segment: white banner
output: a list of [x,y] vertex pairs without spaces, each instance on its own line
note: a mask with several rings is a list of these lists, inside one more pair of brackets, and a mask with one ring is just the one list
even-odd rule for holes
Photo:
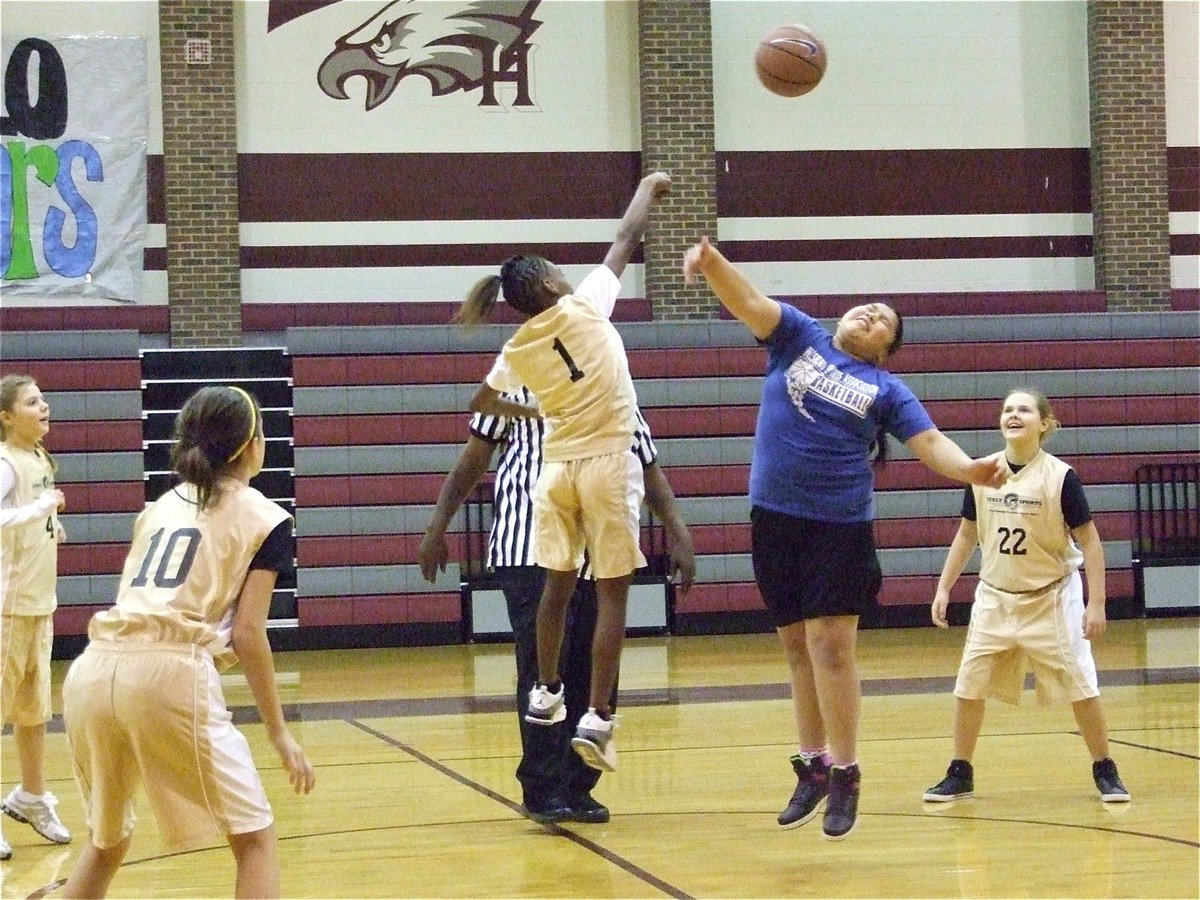
[[141,37],[85,36],[59,37],[3,34],[4,112],[0,125],[4,151],[0,156],[0,285],[5,300],[19,300],[21,305],[65,305],[86,300],[106,299],[134,303],[142,301],[143,262],[146,227],[146,163],[148,120],[146,41]]

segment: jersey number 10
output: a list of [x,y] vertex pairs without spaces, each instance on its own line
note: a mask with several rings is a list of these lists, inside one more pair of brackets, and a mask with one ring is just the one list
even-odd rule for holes
[[[166,528],[160,528],[152,535],[149,547],[131,586],[142,587],[148,583],[149,573],[157,558],[157,564],[152,578],[155,588],[176,588],[185,582],[196,555],[201,538],[200,530],[193,528],[182,528],[172,531],[164,545],[163,538]],[[178,550],[180,542],[187,542],[180,554]]]

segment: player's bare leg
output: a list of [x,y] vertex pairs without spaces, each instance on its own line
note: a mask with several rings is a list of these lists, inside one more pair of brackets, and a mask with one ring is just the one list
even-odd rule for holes
[[629,588],[632,582],[632,574],[616,578],[596,579],[597,607],[597,621],[593,641],[590,704],[598,713],[607,718],[612,714],[611,699],[618,674],[626,622],[626,611]]
[[567,608],[574,591],[578,574],[577,570],[567,571],[548,570],[544,589],[537,612],[536,622],[539,681],[546,686],[559,681],[559,660],[564,634]]

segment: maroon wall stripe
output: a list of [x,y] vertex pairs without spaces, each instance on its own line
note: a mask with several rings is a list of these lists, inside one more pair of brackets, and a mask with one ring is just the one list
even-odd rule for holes
[[[57,360],[24,360],[19,363],[21,370],[35,378],[43,391],[95,390],[141,390],[141,372],[139,359],[103,360],[99,359],[77,360]],[[5,360],[7,365],[17,365],[10,353]]]
[[1200,311],[1200,289],[1174,289],[1171,298],[1173,311]]
[[165,205],[165,176],[164,159],[161,154],[147,155],[147,221],[152,224],[164,224],[166,220]]
[[[611,243],[526,243],[509,244],[455,244],[296,246],[244,246],[241,250],[241,264],[243,268],[342,268],[458,266],[494,266],[497,270],[507,257],[520,253],[541,256],[559,265],[594,265],[605,256]],[[642,252],[640,246],[631,261],[642,262]]]
[[1200,147],[1167,147],[1169,198],[1169,210],[1174,212],[1200,211]]
[[1092,238],[1088,235],[1059,236],[834,239],[816,240],[792,240],[726,241],[721,244],[723,252],[731,259],[742,262],[905,260],[912,259],[969,259],[1090,257],[1092,253]]
[[[1107,308],[1104,291],[1073,291],[1012,292],[994,291],[984,292],[886,293],[846,295],[776,295],[777,299],[795,305],[817,318],[839,318],[849,308],[872,299],[885,301],[906,316],[931,316],[1056,314],[1080,312],[1105,312]],[[722,306],[717,313],[723,320],[733,318]]]
[[[908,342],[888,363],[887,369],[896,373],[975,371],[980,359],[988,359],[990,371],[1171,367],[1178,366],[1200,366],[1200,344],[1189,338],[1096,338],[1049,340],[1040,342],[980,341],[964,334],[956,343]],[[293,355],[293,379],[296,387],[413,384],[474,384],[485,375],[495,359],[495,353],[469,351],[448,353],[429,353]],[[652,349],[628,349],[629,370],[635,379],[703,378],[717,376],[762,376],[768,356],[760,347],[675,348],[665,346]],[[431,414],[385,415],[387,421],[419,421]],[[366,421],[371,416],[360,416],[355,421]]]
[[397,221],[573,218],[577,219],[620,218],[640,178],[640,154],[633,152],[380,154],[240,154],[239,159],[240,221],[247,222]]
[[[562,217],[569,206],[579,218],[617,217],[638,176],[638,153],[464,154],[243,154],[238,162],[243,221],[323,221],[518,218]],[[717,156],[719,210],[722,216],[916,214],[1090,211],[1088,150],[974,150],[770,152],[735,152]],[[1169,208],[1174,212],[1200,211],[1200,147],[1168,147]],[[163,155],[147,156],[147,214],[149,223],[166,223]],[[490,215],[485,208],[510,208],[514,203],[551,205],[549,215]],[[433,209],[457,208],[455,215],[425,213],[430,194],[451,184],[452,197],[434,197]],[[403,172],[398,183],[387,178],[362,190],[358,181],[379,179],[381,170]],[[321,185],[302,197],[288,196],[289,185]],[[350,187],[381,209],[368,216]],[[780,192],[779,181],[804,187]],[[336,198],[333,208],[320,207],[329,194]],[[544,195],[504,200],[506,193],[538,195]],[[864,206],[890,206],[870,212]],[[345,207],[349,214],[332,214]]]
[[[728,257],[739,262],[838,261],[925,259],[1067,258],[1092,256],[1092,237],[1087,235],[1058,236],[799,240],[725,241],[720,245]],[[603,257],[609,246],[605,243],[578,243],[544,244],[509,244],[348,245],[328,246],[252,246],[241,248],[242,268],[347,268],[499,265],[504,259],[519,252],[540,255],[560,265],[585,265]],[[640,247],[632,261],[642,262]]]
[[[421,302],[393,302],[381,297],[379,302],[360,302],[264,303],[242,304],[243,328],[248,331],[273,331],[293,327],[446,325],[459,308],[462,301]],[[644,322],[652,320],[651,304],[646,299],[630,298],[618,300],[611,320],[618,322]],[[490,322],[494,324],[517,325],[522,320],[504,304],[498,304]],[[4,314],[0,310],[0,324]]]
[[0,307],[0,331],[48,331],[136,330],[145,333],[169,332],[169,308],[165,305],[123,305],[91,307]]
[[913,150],[777,152],[752,151],[717,154],[718,213],[721,217],[918,215],[1091,212],[1089,158],[1088,148],[1048,148],[1043,149]]
[[1174,256],[1191,256],[1200,255],[1200,235],[1194,234],[1178,234],[1170,236],[1170,253]]

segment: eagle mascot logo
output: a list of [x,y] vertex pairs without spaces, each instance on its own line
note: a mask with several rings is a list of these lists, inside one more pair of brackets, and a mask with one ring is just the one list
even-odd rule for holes
[[349,78],[362,77],[367,83],[365,110],[373,110],[389,98],[402,78],[419,75],[429,81],[433,96],[482,88],[481,106],[498,106],[496,83],[516,84],[515,107],[534,106],[529,91],[529,38],[542,23],[532,17],[541,0],[480,0],[452,12],[443,11],[451,4],[395,0],[362,25],[337,40],[334,49],[321,64],[316,78],[323,93],[337,100],[350,99],[344,88]]

